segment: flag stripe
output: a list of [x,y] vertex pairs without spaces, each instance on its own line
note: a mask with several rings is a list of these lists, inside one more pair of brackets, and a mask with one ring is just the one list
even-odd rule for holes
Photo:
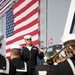
[[[15,17],[21,14],[21,12],[31,11],[29,9],[32,9],[33,10],[34,8],[38,6],[35,6],[34,8],[33,7],[32,5],[35,3],[35,0],[31,1],[29,4],[27,4],[30,1],[28,0],[28,2],[24,4],[24,8],[21,8],[20,10],[19,7],[17,9],[19,9],[19,13],[16,12],[16,11],[14,11],[14,15]],[[26,6],[25,4],[27,4]],[[31,7],[29,8],[29,7]],[[13,8],[13,9],[15,9]],[[23,6],[23,5],[22,5]],[[33,8],[33,9],[32,8]],[[29,12],[28,12],[29,13]]]
[[35,14],[37,13],[38,9],[38,8],[35,9],[31,12],[22,18],[13,24],[16,25],[20,24],[20,23],[25,21]]
[[15,26],[14,30],[18,30],[17,29],[29,24],[30,23],[34,20],[37,19],[38,13],[35,14],[29,18],[25,21],[20,23],[20,24],[17,25],[19,26]]
[[[15,17],[16,15],[14,13],[15,23],[23,18],[24,17],[31,13],[32,11],[37,8],[37,6],[36,3],[25,11],[25,12],[21,11],[19,13],[21,13],[19,16]],[[22,13],[21,12],[22,12]],[[17,14],[17,13],[16,13]]]
[[26,30],[26,29],[31,27],[35,25],[36,24],[37,24],[38,19],[33,20],[31,23],[30,23],[27,25],[23,26],[20,28],[15,30],[14,32],[15,34],[20,31],[22,30]]
[[[15,11],[15,8],[17,11],[18,12],[19,9],[16,9],[18,7],[20,8],[19,6],[24,4],[21,4],[25,2],[25,0],[19,0],[16,4],[14,4],[14,7],[13,7],[14,9],[13,9]],[[23,6],[21,6],[22,8]],[[29,0],[28,1],[29,1]],[[26,1],[27,2],[27,1]],[[26,4],[26,3],[25,4]]]
[[[13,9],[14,11],[14,16],[15,14],[15,13],[19,12],[19,11],[31,2],[31,0],[25,0],[27,1],[21,0],[19,1],[14,5]],[[17,10],[17,11],[16,12],[16,10]]]

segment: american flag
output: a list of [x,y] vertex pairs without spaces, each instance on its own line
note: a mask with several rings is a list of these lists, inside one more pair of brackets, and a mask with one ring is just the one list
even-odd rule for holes
[[15,44],[19,44],[23,46],[24,46],[25,42],[24,41],[24,37],[23,39],[24,35],[28,34],[32,35],[32,44],[34,45],[38,45],[39,43],[39,0],[19,0],[18,2],[14,4],[14,6],[7,11],[6,16],[6,57],[9,57],[10,55],[10,48],[9,50],[10,44],[14,43]]
[[0,13],[2,16],[3,12],[4,14],[6,10],[10,7],[11,7],[11,5],[12,1],[10,0],[0,0]]
[[0,6],[4,1],[6,0],[0,0]]

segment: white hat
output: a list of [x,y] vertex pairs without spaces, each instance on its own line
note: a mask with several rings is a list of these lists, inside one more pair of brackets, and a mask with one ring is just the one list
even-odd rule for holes
[[10,44],[10,49],[22,49],[22,46],[16,44],[12,44],[11,46]]
[[61,42],[64,43],[71,40],[75,40],[75,34],[69,34],[65,36],[64,35],[61,39]]
[[29,35],[25,35],[24,38],[25,39],[31,38],[33,36]]
[[4,36],[0,31],[0,42],[1,44],[1,40],[5,37]]

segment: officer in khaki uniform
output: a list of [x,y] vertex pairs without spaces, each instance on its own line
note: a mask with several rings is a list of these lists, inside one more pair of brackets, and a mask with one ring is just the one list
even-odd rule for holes
[[[0,75],[15,75],[16,70],[13,64],[9,62],[9,60],[0,54]],[[0,50],[2,45],[1,41],[4,37],[4,36],[0,31]]]

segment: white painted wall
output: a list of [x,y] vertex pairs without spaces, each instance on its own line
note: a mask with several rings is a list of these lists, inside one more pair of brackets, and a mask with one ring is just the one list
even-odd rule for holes
[[[56,44],[60,43],[60,38],[62,37],[64,30],[66,22],[69,9],[71,0],[41,0],[41,12],[40,17],[41,15],[40,19],[41,17],[41,28],[40,26],[41,30],[40,28],[41,34],[40,40],[41,39],[43,42],[44,40],[44,46],[47,46]],[[50,38],[54,39],[53,40],[53,43],[52,44],[48,44]]]

